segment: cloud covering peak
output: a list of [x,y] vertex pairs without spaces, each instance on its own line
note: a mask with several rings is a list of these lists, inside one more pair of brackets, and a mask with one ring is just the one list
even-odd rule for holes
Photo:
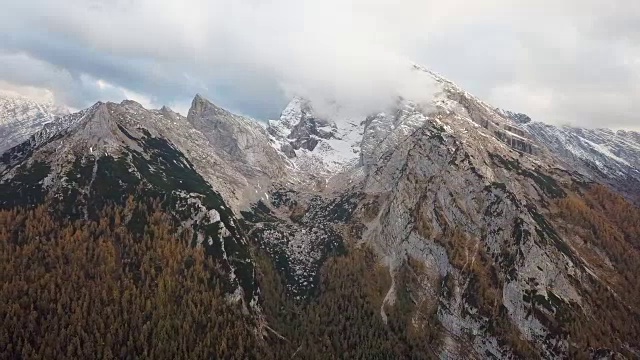
[[201,93],[223,107],[262,119],[275,117],[292,95],[301,95],[315,102],[340,101],[365,110],[392,101],[394,96],[420,96],[433,90],[414,75],[408,63],[416,62],[438,71],[493,105],[528,113],[536,120],[593,126],[640,127],[634,104],[640,99],[640,5],[621,0],[606,3],[593,0],[561,2],[488,0],[481,3],[463,1],[317,0],[303,1],[281,0],[181,0],[62,0],[54,2],[44,0],[0,1],[0,86],[48,91],[60,102],[79,109],[98,100],[131,98],[147,106],[168,105],[184,113],[194,93]]

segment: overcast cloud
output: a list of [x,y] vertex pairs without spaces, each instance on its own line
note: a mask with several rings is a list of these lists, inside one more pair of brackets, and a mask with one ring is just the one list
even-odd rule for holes
[[223,107],[261,119],[276,117],[291,95],[301,95],[324,101],[340,100],[366,108],[380,106],[397,94],[429,93],[429,85],[417,82],[406,66],[411,60],[440,73],[495,106],[525,113],[544,122],[640,129],[640,1],[625,0],[506,1],[420,0],[210,0],[0,0],[0,88],[56,101],[73,108],[83,108],[99,100],[134,99],[149,107],[168,105],[185,113],[194,94],[199,92]]

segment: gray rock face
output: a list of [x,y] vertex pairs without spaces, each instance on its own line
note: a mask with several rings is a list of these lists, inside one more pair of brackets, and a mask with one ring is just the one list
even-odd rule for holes
[[306,117],[292,127],[291,132],[287,138],[291,140],[290,143],[294,149],[298,149],[303,148],[309,151],[313,151],[317,145],[320,139],[329,139],[333,136],[332,132],[321,129],[324,127],[326,128],[329,124],[324,120],[318,118]]
[[519,124],[526,124],[531,122],[532,120],[528,115],[521,113],[517,113],[506,110],[501,109],[497,109],[497,112],[498,111],[515,122]]
[[636,203],[640,203],[640,133],[632,131],[622,131],[614,132],[608,129],[587,129],[565,126],[555,126],[537,122],[530,122],[524,127],[535,139],[556,154],[570,167],[597,181],[608,184],[614,189],[620,192]]
[[296,157],[295,150],[293,146],[289,143],[288,142],[283,144],[282,144],[280,149],[288,158],[292,158]]
[[[489,351],[499,358],[509,349],[494,350],[491,333],[484,331],[491,320],[466,310],[473,307],[468,294],[469,278],[452,264],[438,239],[454,229],[465,234],[471,244],[467,261],[472,262],[481,252],[496,260],[504,287],[503,302],[509,312],[510,319],[528,340],[536,343],[548,357],[560,356],[567,348],[567,344],[553,334],[534,318],[524,316],[528,306],[522,299],[522,294],[528,287],[527,282],[534,278],[541,288],[551,291],[567,301],[579,301],[578,293],[569,280],[569,269],[576,269],[580,264],[568,259],[553,245],[548,245],[550,240],[540,233],[541,225],[536,219],[544,210],[537,205],[542,197],[554,196],[555,192],[561,193],[561,181],[570,181],[548,168],[540,168],[535,159],[503,146],[498,139],[491,139],[489,130],[479,127],[475,131],[484,133],[484,141],[467,141],[453,129],[457,122],[453,115],[429,116],[422,114],[428,119],[412,130],[409,135],[394,141],[394,146],[377,146],[363,151],[365,176],[361,191],[378,199],[378,214],[374,220],[367,223],[362,238],[376,246],[387,258],[392,270],[408,258],[419,259],[434,271],[425,284],[430,287],[424,293],[438,293],[438,284],[445,275],[453,279],[455,296],[440,299],[450,305],[438,311],[440,320],[449,333],[459,336],[466,334],[483,335],[482,339],[471,346],[479,355]],[[461,350],[453,337],[442,350],[442,356],[463,358],[467,350]],[[538,171],[553,176],[552,189],[547,189],[537,182],[535,176]],[[418,114],[407,113],[408,119]]]
[[[78,153],[117,155],[124,147],[138,147],[117,126],[122,125],[131,131],[140,133],[142,129],[154,136],[167,139],[189,158],[196,168],[213,187],[218,190],[233,208],[237,211],[240,205],[262,195],[256,189],[269,184],[272,180],[280,178],[284,170],[286,157],[274,148],[265,129],[254,121],[228,112],[215,106],[200,96],[196,96],[187,118],[165,107],[159,110],[147,110],[135,101],[126,100],[119,104],[111,103],[98,103],[88,109],[62,117],[45,125],[41,131],[36,132],[30,140],[30,147],[35,147],[63,133],[74,130],[74,134],[67,143],[60,144],[59,154]],[[52,162],[65,167],[69,159],[56,155]]]
[[186,121],[207,138],[210,146],[214,148],[213,153],[222,157],[227,161],[235,163],[241,173],[250,178],[262,176],[273,178],[283,171],[281,156],[270,144],[266,130],[254,120],[233,114],[212,104],[198,94],[194,99]]
[[631,131],[619,130],[615,134],[619,136],[627,139],[635,143],[640,144],[640,132],[635,131]]
[[57,117],[67,115],[69,111],[49,103],[40,103],[21,97],[16,96],[0,95],[0,153],[27,140],[30,136],[39,130],[46,124],[51,122]]

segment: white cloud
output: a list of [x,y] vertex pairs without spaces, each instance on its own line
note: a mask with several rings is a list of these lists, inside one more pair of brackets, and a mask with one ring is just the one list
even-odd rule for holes
[[25,97],[36,101],[42,103],[55,103],[54,93],[50,90],[45,88],[30,86],[25,86],[17,85],[4,81],[0,80],[0,94],[5,95],[16,97]]
[[[57,97],[72,102],[104,100],[95,97],[104,95],[99,86],[89,92],[76,90],[90,85],[82,83],[80,74],[112,84],[116,93],[137,97],[151,103],[185,104],[194,93],[200,92],[235,110],[259,116],[273,115],[289,95],[300,94],[328,102],[337,98],[359,109],[367,109],[387,103],[397,94],[420,96],[431,91],[430,86],[415,79],[405,65],[411,60],[432,68],[495,105],[528,113],[539,120],[589,125],[636,126],[638,120],[628,103],[640,103],[638,60],[640,56],[640,5],[629,1],[570,0],[561,2],[524,0],[520,1],[490,0],[481,2],[417,0],[314,0],[304,1],[282,0],[92,0],[21,0],[0,0],[0,33],[9,34],[5,51],[25,54],[38,61],[51,64],[51,70],[70,74],[71,80],[50,81],[43,86],[53,90]],[[46,34],[51,44],[63,44],[71,48],[55,48],[47,52],[35,50],[49,41],[35,41],[35,34]],[[0,72],[0,78],[15,84],[26,84],[20,77],[4,78]],[[77,52],[76,60],[60,55],[67,50]],[[614,114],[613,118],[602,119],[603,114]]]
[[[150,97],[144,95],[123,87],[114,85],[107,82],[101,79],[95,81],[97,86],[101,91],[110,92],[114,92],[122,95],[124,99],[132,100],[137,102],[146,108],[150,109],[160,107],[158,104],[154,103]],[[87,79],[88,82],[92,80]]]

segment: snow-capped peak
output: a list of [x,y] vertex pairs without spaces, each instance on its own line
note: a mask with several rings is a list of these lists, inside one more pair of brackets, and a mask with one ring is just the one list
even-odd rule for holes
[[294,97],[282,112],[280,118],[280,122],[290,128],[296,126],[311,109],[308,101],[300,97]]
[[298,170],[320,176],[334,173],[344,168],[358,163],[360,147],[360,141],[362,140],[364,119],[343,116],[338,112],[331,117],[319,116],[315,111],[312,104],[309,100],[299,97],[294,97],[282,112],[279,120],[268,121],[267,130],[271,136],[275,148],[289,157],[294,167]]
[[12,147],[24,141],[30,136],[39,130],[46,124],[54,120],[55,118],[70,113],[67,109],[57,106],[50,102],[46,103],[41,103],[22,96],[0,93],[0,152]]

